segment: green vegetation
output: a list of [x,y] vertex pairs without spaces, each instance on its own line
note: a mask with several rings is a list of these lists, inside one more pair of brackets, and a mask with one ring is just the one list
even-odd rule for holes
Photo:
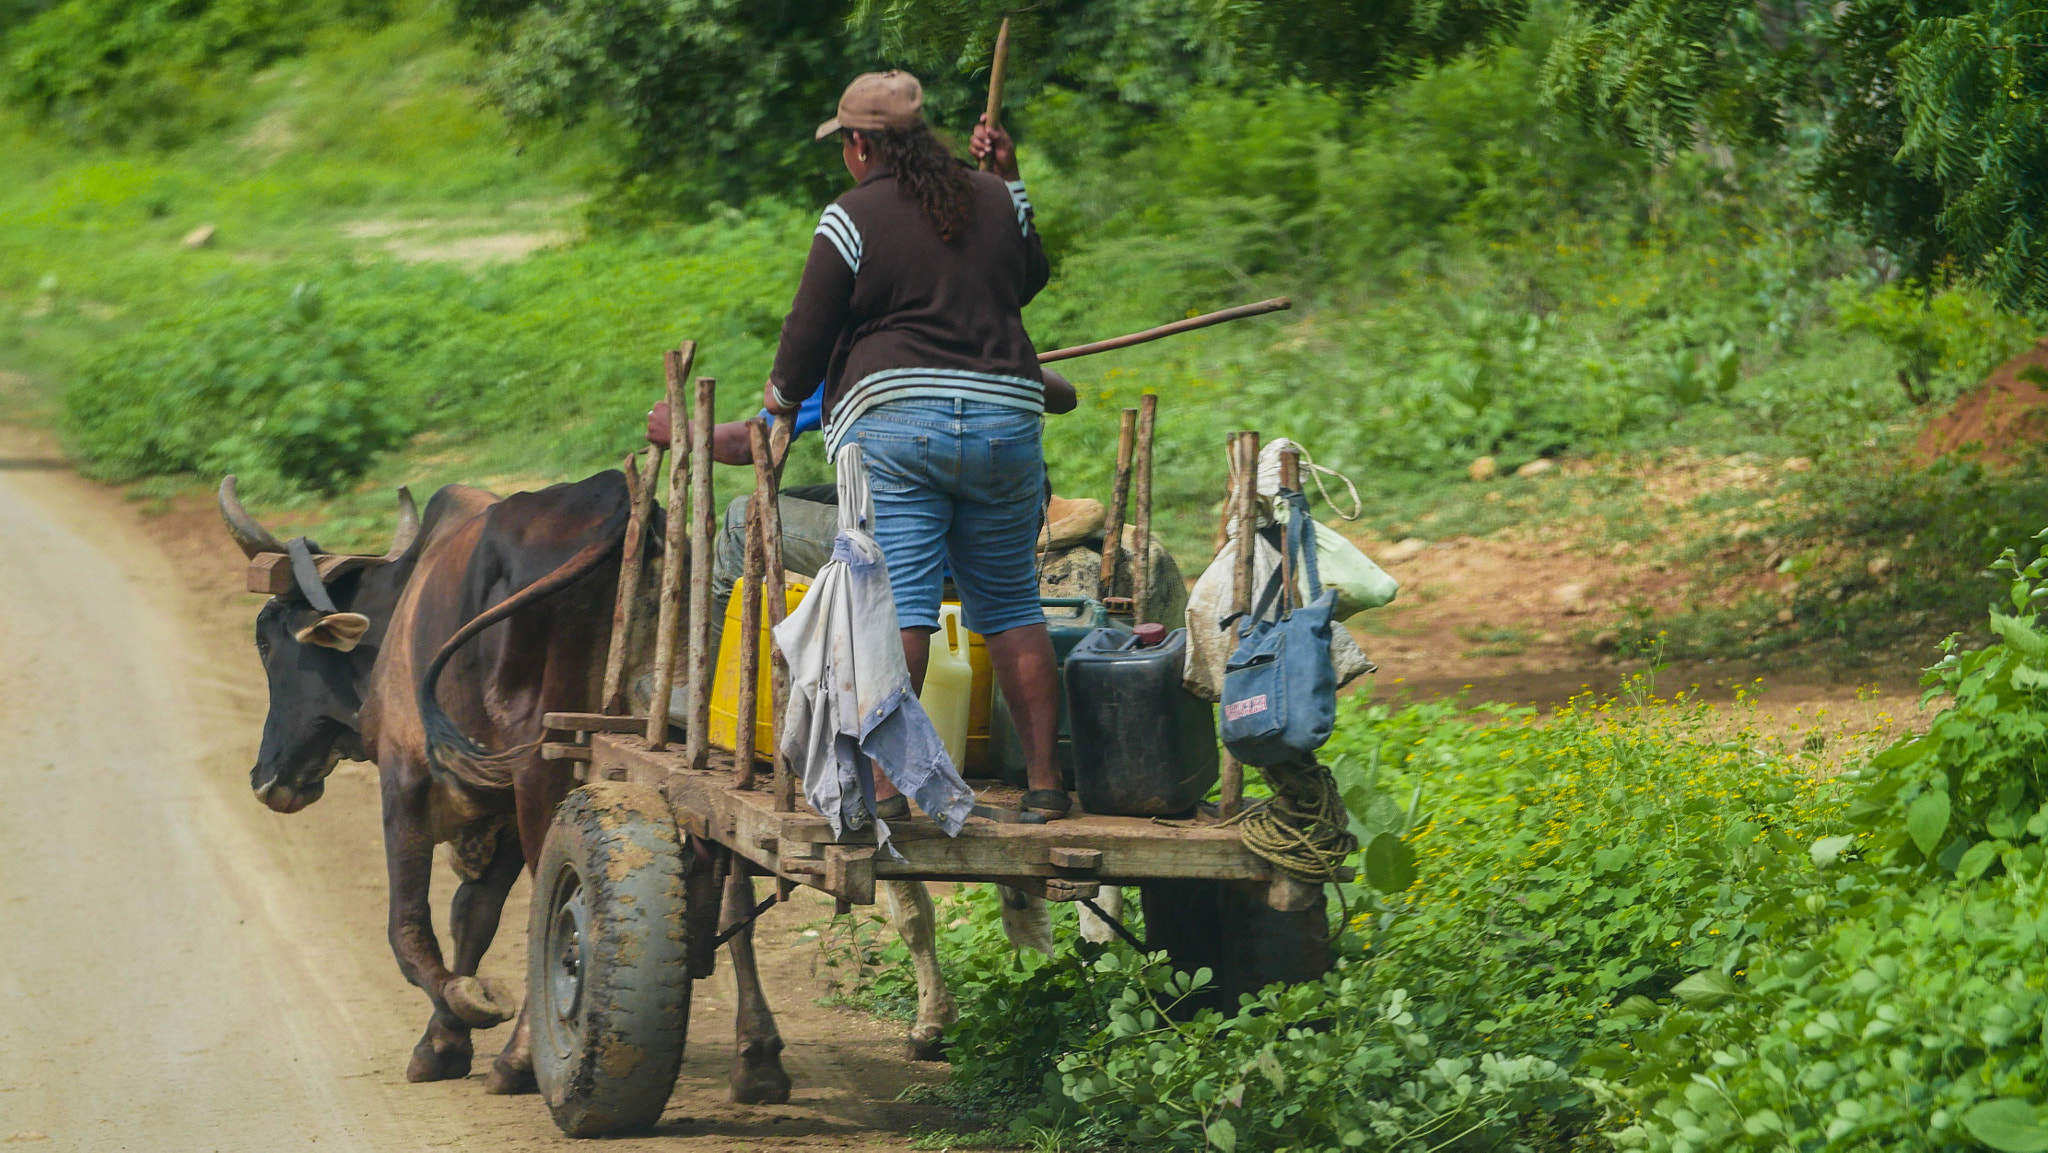
[[[1014,958],[995,931],[990,901],[972,896],[941,941],[942,963],[964,975],[963,1019],[1007,1022],[1008,1060],[983,1060],[990,1025],[972,1025],[949,1094],[966,1103],[1011,1110],[1010,1139],[1054,1134],[1069,1147],[1301,1150],[1826,1149],[2033,1150],[2048,1142],[2048,1119],[2038,1105],[2048,970],[2042,951],[2048,796],[2035,770],[2048,747],[2048,636],[2035,610],[2048,595],[2048,548],[2029,566],[2006,554],[2010,611],[1990,616],[1999,644],[1947,655],[1926,677],[1929,691],[1952,700],[1926,731],[1872,752],[1890,732],[1842,733],[1823,724],[1771,740],[1733,713],[1634,689],[1625,700],[1579,700],[1544,719],[1519,711],[1354,704],[1331,748],[1354,816],[1368,826],[1402,810],[1416,873],[1368,894],[1339,928],[1340,962],[1324,981],[1247,996],[1234,1014],[1170,1012],[1203,975],[1178,975],[1123,948],[1081,945],[1057,959]],[[1039,1085],[1052,1042],[1059,1077]],[[1032,1021],[1024,1053],[1013,1022]]]
[[[1381,891],[1351,896],[1335,970],[1321,983],[1267,990],[1231,1013],[1168,1014],[1190,983],[1127,949],[1079,944],[1052,961],[1008,952],[987,897],[975,894],[950,906],[956,923],[940,936],[942,964],[960,979],[963,1021],[951,1094],[966,1104],[1016,1110],[1016,1125],[1148,1148],[1564,1149],[1611,1122],[1600,1097],[1580,1082],[1593,1058],[1624,1051],[1697,987],[1741,970],[1762,949],[1807,931],[1806,898],[1833,880],[1811,857],[1815,841],[1852,829],[1849,788],[1823,781],[1820,741],[1766,738],[1745,719],[1683,698],[1657,699],[1640,683],[1627,700],[1580,700],[1552,715],[1454,705],[1351,704],[1329,751],[1361,832],[1401,829],[1414,858],[1412,887],[1398,876]],[[867,1003],[885,1007],[905,996],[899,969],[883,967],[867,979]],[[1044,1103],[1017,1111],[1036,1089]]]

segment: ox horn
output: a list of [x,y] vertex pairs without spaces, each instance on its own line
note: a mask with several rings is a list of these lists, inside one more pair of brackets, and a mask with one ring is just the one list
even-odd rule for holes
[[413,497],[407,486],[401,486],[397,491],[399,502],[399,516],[392,543],[388,552],[382,559],[384,563],[393,563],[403,558],[416,541],[420,528],[419,514]]
[[236,491],[236,477],[230,473],[222,480],[218,494],[218,502],[223,518],[232,537],[248,558],[253,558],[260,553],[285,553],[286,547],[242,506]]

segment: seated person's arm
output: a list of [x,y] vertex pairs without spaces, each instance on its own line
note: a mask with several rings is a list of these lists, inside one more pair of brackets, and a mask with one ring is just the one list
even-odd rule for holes
[[1046,368],[1041,370],[1044,383],[1045,412],[1053,415],[1069,413],[1075,410],[1078,404],[1077,392],[1074,385],[1059,372]]
[[[752,464],[751,441],[745,422],[724,422],[714,426],[712,433],[712,458],[718,464],[741,466]],[[647,422],[647,440],[658,447],[671,448],[672,429],[667,401],[663,400],[649,412]],[[689,424],[685,420],[683,427],[685,438],[689,436]]]

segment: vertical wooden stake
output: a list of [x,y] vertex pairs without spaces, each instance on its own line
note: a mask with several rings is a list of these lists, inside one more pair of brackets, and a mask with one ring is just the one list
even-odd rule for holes
[[[645,537],[663,455],[662,449],[651,446],[643,453],[629,454],[624,463],[631,507],[623,550],[603,687],[600,699],[600,712],[616,715],[624,711],[625,686],[623,682],[629,644],[637,623],[634,619],[645,560]],[[647,460],[645,468],[640,464],[643,454]]]
[[[1295,565],[1289,550],[1285,546],[1283,541],[1281,556],[1282,583],[1279,603],[1283,612],[1298,604]],[[1298,490],[1300,484],[1299,471],[1299,454],[1290,448],[1280,454],[1280,489],[1285,492]],[[1312,525],[1290,525],[1291,531],[1297,533],[1312,531]]]
[[679,349],[665,353],[667,396],[672,425],[671,450],[668,461],[669,501],[664,544],[665,553],[660,592],[651,702],[645,735],[650,750],[667,748],[668,713],[679,635],[680,600],[684,571],[689,564],[686,527],[681,498],[687,491],[687,450],[677,444],[673,430],[677,414],[686,411],[683,384],[694,362],[695,341],[684,341]]
[[[761,506],[764,499],[775,499],[772,491],[764,494],[760,483],[766,471],[756,465],[756,487],[747,505],[745,561],[739,589],[741,611],[734,758],[735,788],[748,791],[755,786],[756,727],[759,710],[760,637],[762,617],[762,586],[764,571]],[[750,442],[766,443],[762,421],[757,417],[747,421]]]
[[[771,629],[782,623],[788,613],[779,506],[779,478],[794,428],[790,416],[777,416],[771,433],[761,428],[758,420],[749,424],[750,446],[756,472],[756,492],[762,494],[760,522],[763,568],[763,597]],[[774,811],[795,811],[795,780],[783,750],[783,732],[787,722],[790,687],[788,664],[779,644],[771,652],[773,732],[774,736],[772,798]]]
[[1235,534],[1238,546],[1234,571],[1232,611],[1238,617],[1233,631],[1240,634],[1245,623],[1242,615],[1249,612],[1254,594],[1257,516],[1258,433],[1241,432],[1236,435],[1235,500]]
[[1097,600],[1105,600],[1114,595],[1117,564],[1122,552],[1122,528],[1128,503],[1132,462],[1138,413],[1136,409],[1127,408],[1122,410],[1111,501],[1106,515]]
[[[1235,435],[1234,493],[1238,550],[1234,572],[1232,611],[1236,618],[1232,631],[1232,644],[1242,631],[1251,606],[1257,539],[1257,489],[1258,433],[1248,430]],[[1243,766],[1236,758],[1225,754],[1222,769],[1222,784],[1219,811],[1226,818],[1234,816],[1241,810],[1244,779]]]
[[685,687],[687,724],[684,767],[697,772],[707,769],[710,696],[711,592],[716,511],[714,507],[712,443],[715,422],[715,380],[705,375],[695,379],[691,454],[689,630]]
[[1157,402],[1156,394],[1142,395],[1136,437],[1136,454],[1134,459],[1133,494],[1135,513],[1133,560],[1133,585],[1134,623],[1146,623],[1150,583],[1151,522],[1152,508],[1152,460]]

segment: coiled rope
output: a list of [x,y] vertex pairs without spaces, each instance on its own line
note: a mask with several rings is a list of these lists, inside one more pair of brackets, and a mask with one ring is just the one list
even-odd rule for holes
[[1348,817],[1337,785],[1328,768],[1311,757],[1303,761],[1259,768],[1273,795],[1268,802],[1225,821],[1239,825],[1242,844],[1294,880],[1313,884],[1336,883],[1345,858],[1360,846],[1349,830]]

